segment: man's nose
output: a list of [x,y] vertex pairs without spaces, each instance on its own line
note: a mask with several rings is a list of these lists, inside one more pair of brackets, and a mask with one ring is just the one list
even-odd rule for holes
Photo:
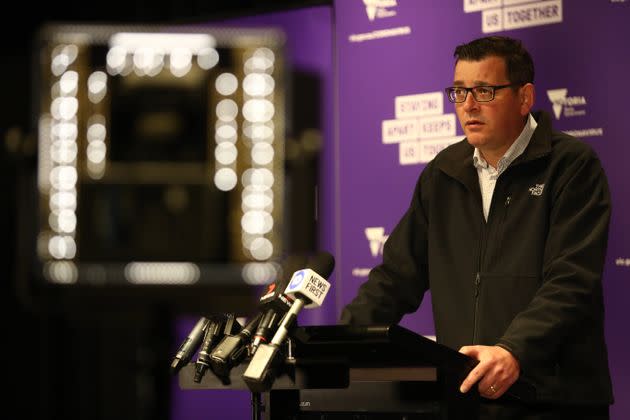
[[468,92],[468,93],[465,100],[462,104],[462,109],[466,112],[477,109],[479,105],[479,103],[475,100],[472,92]]

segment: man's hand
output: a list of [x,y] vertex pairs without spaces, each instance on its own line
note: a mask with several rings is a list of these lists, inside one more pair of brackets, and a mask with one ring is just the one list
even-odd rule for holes
[[496,399],[503,395],[512,384],[518,379],[520,372],[520,367],[519,363],[511,353],[503,348],[498,346],[487,346],[478,345],[474,346],[464,346],[458,351],[480,361],[478,365],[473,369],[462,383],[460,389],[462,393],[468,392],[475,383],[478,383],[479,394],[488,399]]

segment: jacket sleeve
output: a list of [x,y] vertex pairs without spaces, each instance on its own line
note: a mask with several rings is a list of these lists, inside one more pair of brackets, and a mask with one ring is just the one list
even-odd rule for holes
[[607,244],[611,209],[610,196],[606,176],[596,155],[590,148],[585,145],[580,152],[567,158],[568,163],[562,170],[550,193],[553,194],[551,203],[548,234],[544,250],[541,285],[528,306],[513,319],[498,344],[512,352],[522,364],[533,366],[538,362],[552,358],[566,338],[578,332],[581,323],[595,319],[603,321],[603,303],[601,279]]
[[428,287],[427,264],[427,216],[425,212],[428,183],[431,163],[422,173],[416,185],[411,204],[388,238],[384,246],[382,263],[370,271],[367,281],[361,285],[355,298],[342,310],[340,322],[346,324],[364,325],[377,324],[397,324],[405,314],[413,312],[418,308]]

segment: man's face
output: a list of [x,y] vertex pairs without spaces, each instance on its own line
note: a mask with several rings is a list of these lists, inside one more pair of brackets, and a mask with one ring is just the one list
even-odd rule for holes
[[[516,90],[510,87],[496,90],[494,99],[489,102],[477,102],[473,97],[472,92],[469,92],[464,102],[455,104],[456,113],[469,143],[484,152],[504,153],[521,132],[524,125],[524,118],[531,107],[531,103],[527,105],[527,99],[522,87]],[[471,61],[459,60],[455,67],[453,86],[469,87],[506,85],[510,83],[507,76],[506,65],[504,59],[496,56],[490,56],[478,61]]]

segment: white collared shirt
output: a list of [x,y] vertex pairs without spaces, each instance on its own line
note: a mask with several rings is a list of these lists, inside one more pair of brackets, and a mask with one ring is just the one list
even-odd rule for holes
[[514,160],[523,153],[529,142],[537,125],[537,123],[530,113],[528,119],[521,133],[506,152],[499,160],[497,164],[497,169],[488,164],[481,154],[478,148],[475,148],[473,156],[473,164],[477,170],[482,198],[484,218],[487,221],[488,216],[493,193],[497,179]]

